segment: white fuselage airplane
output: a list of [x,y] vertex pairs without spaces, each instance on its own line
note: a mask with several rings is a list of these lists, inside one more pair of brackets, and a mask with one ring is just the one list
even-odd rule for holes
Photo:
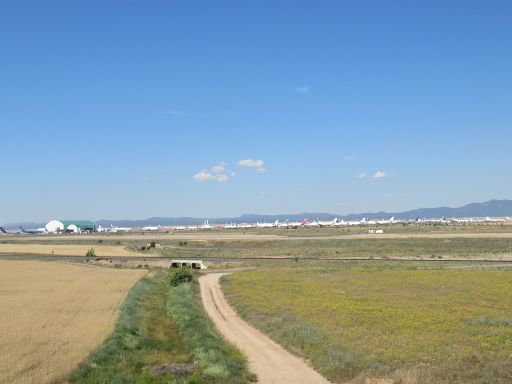
[[204,230],[208,230],[213,229],[213,226],[209,224],[208,220],[204,220],[206,221],[201,225],[200,229]]
[[276,227],[279,223],[277,219],[274,223],[256,223],[256,227],[259,228],[271,228]]
[[306,219],[305,219],[301,222],[291,222],[287,225],[290,227],[299,227],[306,226],[308,224],[308,220]]
[[395,217],[393,216],[391,217],[387,220],[383,220],[377,221],[377,224],[383,224],[383,225],[387,224],[391,224],[395,222]]
[[328,227],[337,225],[339,221],[337,217],[330,221],[317,221],[319,225],[319,226],[324,227]]
[[161,226],[159,225],[157,226],[146,226],[141,229],[144,231],[156,231],[160,230]]
[[277,227],[280,228],[287,228],[289,225],[288,220],[285,221],[281,223],[277,222]]
[[128,232],[132,231],[132,228],[130,227],[123,227],[111,226],[110,228],[110,232],[116,233],[117,232]]

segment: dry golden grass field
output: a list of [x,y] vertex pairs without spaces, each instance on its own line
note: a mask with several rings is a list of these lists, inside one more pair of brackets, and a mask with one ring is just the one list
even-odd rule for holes
[[22,243],[17,244],[0,244],[0,253],[7,254],[27,254],[50,255],[81,256],[85,256],[88,249],[93,248],[98,257],[119,256],[141,256],[134,251],[127,250],[124,246],[108,245],[96,245],[92,246],[88,245],[66,244],[44,244]]
[[66,264],[31,261],[0,261],[0,384],[32,383],[42,384],[62,381],[83,360],[102,343],[105,338],[111,333],[118,315],[118,310],[128,291],[146,272],[141,270],[123,270],[89,267]]

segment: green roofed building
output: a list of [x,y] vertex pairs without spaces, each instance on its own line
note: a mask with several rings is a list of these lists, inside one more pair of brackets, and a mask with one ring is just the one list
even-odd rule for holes
[[95,231],[96,226],[95,223],[89,220],[51,220],[45,227],[46,231],[50,233],[55,233],[70,232],[74,233],[91,232]]

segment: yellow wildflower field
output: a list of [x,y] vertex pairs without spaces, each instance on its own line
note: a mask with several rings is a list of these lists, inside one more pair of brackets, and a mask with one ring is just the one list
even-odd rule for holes
[[228,299],[242,316],[292,351],[309,359],[318,370],[334,381],[341,382],[349,378],[369,376],[386,377],[397,382],[418,382],[503,382],[512,375],[512,270],[431,270],[388,268],[365,266],[255,270],[234,273],[224,278],[223,284]]

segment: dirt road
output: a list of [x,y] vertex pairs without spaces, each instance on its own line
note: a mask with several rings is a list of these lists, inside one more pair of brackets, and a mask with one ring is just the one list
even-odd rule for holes
[[199,279],[203,304],[207,312],[225,338],[234,344],[246,354],[249,362],[250,370],[258,376],[258,383],[267,384],[285,384],[289,383],[300,384],[325,384],[330,383],[300,359],[292,355],[260,332],[243,321],[229,305],[225,299],[218,280],[224,273],[213,273],[204,276]]

